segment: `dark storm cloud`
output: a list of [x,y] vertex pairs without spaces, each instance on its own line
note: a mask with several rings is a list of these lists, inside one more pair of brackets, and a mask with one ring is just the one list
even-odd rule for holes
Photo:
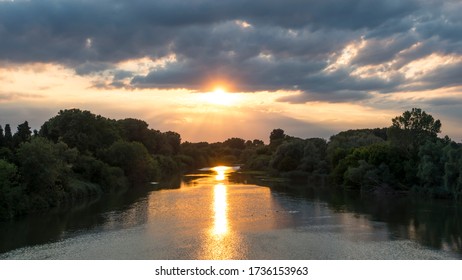
[[[392,0],[246,0],[197,0],[193,1],[173,0],[32,0],[28,1],[0,2],[0,61],[12,63],[45,62],[58,63],[74,69],[78,75],[109,75],[112,81],[105,79],[94,84],[99,87],[150,88],[186,88],[201,91],[210,80],[219,79],[231,81],[235,90],[252,91],[299,90],[302,94],[283,101],[300,102],[319,100],[338,102],[366,99],[373,93],[384,93],[400,91],[417,82],[430,89],[458,85],[459,66],[445,66],[417,81],[405,77],[398,71],[409,63],[433,53],[462,56],[462,4],[456,1]],[[117,62],[146,57],[154,61],[173,54],[177,60],[151,67],[147,75],[118,68]],[[335,65],[346,47],[352,44],[361,46],[355,55],[343,64]],[[369,71],[366,76],[354,74],[359,71]]]

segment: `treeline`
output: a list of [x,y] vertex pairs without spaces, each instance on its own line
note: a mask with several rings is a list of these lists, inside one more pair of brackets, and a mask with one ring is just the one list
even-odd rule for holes
[[128,189],[132,186],[158,180],[178,173],[220,164],[242,164],[244,169],[265,171],[273,175],[290,177],[306,178],[318,175],[329,178],[338,185],[367,192],[417,192],[443,197],[459,198],[462,191],[462,146],[446,137],[439,138],[441,123],[420,109],[412,109],[393,119],[390,128],[347,130],[331,137],[329,141],[321,138],[302,139],[286,135],[282,129],[274,129],[269,136],[269,145],[258,139],[250,140],[232,138],[216,143],[201,142],[197,143],[181,142],[181,136],[175,132],[162,132],[149,128],[146,122],[136,119],[113,120],[78,109],[63,110],[42,125],[39,131],[31,131],[27,121],[19,125],[13,135],[10,125],[0,126],[0,219],[8,219],[19,215],[51,208],[108,192],[116,192]]
[[191,161],[179,155],[181,140],[180,135],[172,131],[162,132],[149,128],[146,122],[135,119],[114,120],[76,109],[62,111],[42,125],[39,131],[32,132],[27,121],[19,125],[16,132],[12,135],[10,125],[5,125],[5,130],[0,126],[0,219],[6,219],[28,213],[46,209],[104,193],[124,190],[134,185],[160,180],[162,176],[167,176],[187,168],[185,162]]
[[420,109],[415,108],[392,119],[392,126],[384,128],[347,130],[332,136],[329,141],[318,138],[302,139],[285,135],[283,129],[276,129],[270,134],[270,145],[255,148],[252,153],[246,153],[245,167],[249,169],[265,170],[281,176],[305,178],[312,175],[321,175],[331,179],[334,184],[351,189],[357,189],[364,192],[385,193],[409,192],[418,193],[439,197],[460,199],[462,192],[462,144],[454,142],[446,136],[442,139],[437,136],[441,128],[441,122]]

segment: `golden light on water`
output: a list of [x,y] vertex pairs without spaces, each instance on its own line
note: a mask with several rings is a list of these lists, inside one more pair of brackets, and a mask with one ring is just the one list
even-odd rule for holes
[[224,172],[230,170],[231,168],[227,166],[215,166],[217,167],[213,167],[212,170],[218,172]]
[[227,202],[227,190],[224,184],[221,183],[214,186],[214,223],[212,231],[215,236],[224,236],[228,231]]
[[225,174],[224,172],[222,173],[218,173],[215,177],[215,178],[217,181],[221,181],[225,180]]
[[236,249],[234,246],[238,243],[233,232],[230,230],[228,195],[228,186],[223,182],[228,174],[231,170],[231,168],[223,166],[218,166],[211,169],[218,174],[214,177],[210,177],[210,179],[214,178],[213,193],[213,202],[212,207],[213,215],[212,224],[208,233],[208,237],[206,241],[202,258],[207,259],[232,259],[236,253]]
[[224,181],[226,177],[226,175],[225,174],[230,171],[231,168],[226,166],[217,166],[211,169],[216,172],[215,180],[220,181]]
[[[197,237],[198,246],[192,245],[186,239],[181,250],[189,251],[192,259],[218,260],[233,259],[245,259],[252,255],[247,242],[246,233],[252,233],[258,231],[284,227],[292,222],[291,215],[281,211],[282,207],[274,200],[269,188],[253,185],[239,183],[229,176],[239,169],[237,167],[223,166],[216,166],[211,168],[206,168],[199,173],[189,175],[181,187],[180,192],[174,189],[173,194],[177,194],[179,201],[174,207],[179,212],[174,220],[179,219],[179,223],[171,225],[167,220],[165,226],[173,226],[178,234],[192,234]],[[163,211],[172,207],[172,201],[167,199],[171,191],[153,193],[152,207],[153,211]],[[154,232],[160,231],[158,227],[154,227]],[[157,212],[153,212],[153,216],[158,216]],[[165,199],[158,199],[164,195]]]

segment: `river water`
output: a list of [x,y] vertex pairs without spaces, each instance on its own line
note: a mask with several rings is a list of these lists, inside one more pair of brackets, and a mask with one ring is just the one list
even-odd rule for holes
[[235,172],[236,168],[217,167],[206,169],[161,184],[135,189],[125,195],[111,196],[63,211],[27,217],[16,221],[0,223],[0,259],[245,259],[462,259],[462,206],[454,202],[405,198],[362,197],[358,194],[341,192],[309,183],[299,186],[282,182],[276,183]]

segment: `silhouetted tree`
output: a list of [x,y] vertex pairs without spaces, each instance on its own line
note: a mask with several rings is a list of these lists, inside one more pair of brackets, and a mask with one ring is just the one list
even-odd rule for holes
[[436,120],[430,115],[418,108],[414,108],[410,111],[405,111],[403,114],[392,119],[392,126],[387,130],[388,139],[393,142],[393,144],[401,148],[405,152],[409,154],[407,155],[415,160],[419,149],[419,146],[424,144],[429,138],[433,141],[436,139],[437,135],[441,130],[441,124],[440,120]]
[[5,145],[4,141],[5,143],[4,134],[3,127],[0,125],[0,147],[2,147]]
[[62,141],[72,148],[75,147],[81,152],[87,152],[94,153],[97,151],[108,147],[121,138],[117,124],[115,120],[105,118],[99,115],[95,115],[88,111],[84,111],[77,109],[71,109],[67,110],[61,110],[58,115],[45,122],[42,126],[39,134],[55,142]]
[[181,142],[181,138],[180,134],[177,133],[172,131],[168,131],[164,133],[163,134],[164,138],[165,136],[166,142],[170,147],[171,151],[171,154],[175,155],[179,153],[180,149]]
[[279,128],[277,129],[273,129],[273,130],[270,134],[270,138],[269,136],[270,142],[270,147],[274,150],[280,145],[282,144],[286,136],[283,130]]
[[263,146],[264,144],[264,142],[263,141],[258,139],[254,139],[252,142],[253,146],[257,147],[258,146]]
[[6,147],[12,147],[13,142],[13,138],[10,125],[8,124],[5,125],[4,138],[4,142]]
[[392,127],[397,128],[404,130],[410,130],[418,133],[425,132],[432,136],[436,136],[441,130],[441,124],[440,120],[433,120],[435,119],[420,108],[412,108],[412,111],[405,111],[402,116],[398,116],[392,119]]
[[240,138],[238,138],[232,137],[234,138],[230,138],[224,141],[223,144],[228,147],[233,149],[237,149],[241,150],[245,149],[245,140]]
[[30,141],[32,133],[28,123],[26,120],[25,122],[19,125],[18,124],[17,131],[13,136],[14,147],[18,147],[21,143]]

